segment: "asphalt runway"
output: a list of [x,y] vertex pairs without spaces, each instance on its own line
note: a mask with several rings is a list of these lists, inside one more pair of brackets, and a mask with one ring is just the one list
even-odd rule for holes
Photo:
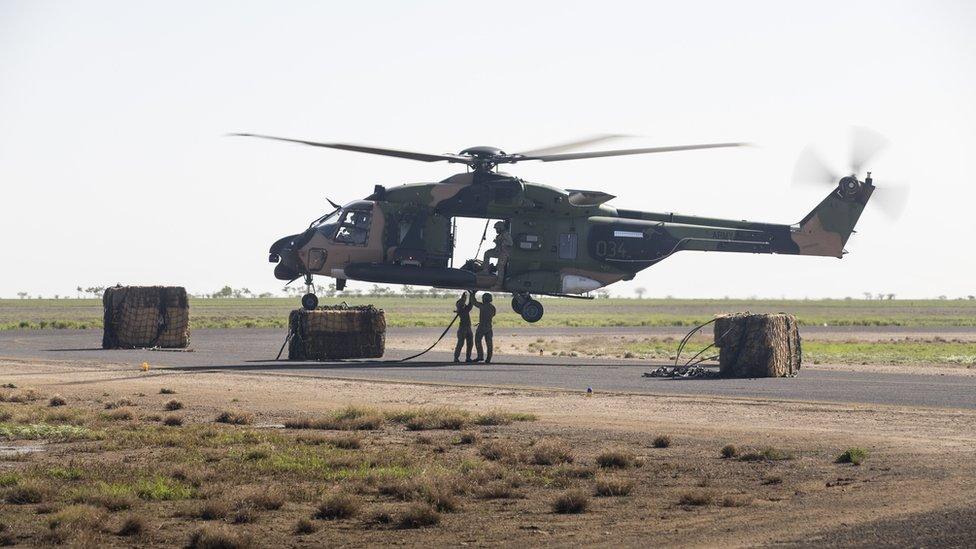
[[[586,390],[634,393],[767,398],[774,399],[976,409],[976,376],[927,375],[832,371],[804,369],[797,378],[725,379],[676,379],[646,378],[641,375],[665,363],[658,361],[644,361],[536,356],[497,355],[493,364],[453,364],[449,353],[433,352],[407,363],[394,361],[414,353],[393,350],[385,359],[330,362],[273,361],[284,340],[285,329],[200,329],[191,334],[191,352],[165,352],[142,350],[101,350],[101,330],[16,330],[0,332],[0,358],[132,364],[134,368],[145,361],[157,369],[201,373],[212,371],[305,375],[332,378],[405,381],[524,388],[550,388],[582,392]],[[635,329],[558,329],[530,328],[539,335],[572,334],[634,335]],[[387,337],[429,335],[431,343],[441,331],[434,329],[390,329]],[[495,342],[504,342],[504,335],[512,329],[498,329]]]

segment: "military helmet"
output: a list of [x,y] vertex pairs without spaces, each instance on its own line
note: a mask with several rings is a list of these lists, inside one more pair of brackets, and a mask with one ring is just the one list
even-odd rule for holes
[[483,294],[482,298],[484,302],[489,303],[492,301],[492,294],[487,292]]
[[504,221],[498,221],[494,224],[494,228],[498,231],[502,231],[506,229],[507,223]]

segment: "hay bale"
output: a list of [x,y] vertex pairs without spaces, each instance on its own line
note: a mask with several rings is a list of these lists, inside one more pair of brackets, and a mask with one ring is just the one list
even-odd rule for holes
[[104,323],[102,347],[106,349],[159,347],[164,348],[186,348],[189,343],[189,306],[186,290],[182,287],[151,286],[147,287],[125,286],[117,286],[106,289],[103,296],[104,316]]
[[720,374],[724,377],[746,378],[753,377],[791,377],[798,374],[801,363],[801,349],[800,338],[795,317],[789,314],[765,314],[735,313],[718,317],[714,324],[714,337],[715,345],[720,348]]
[[303,309],[293,310],[289,316],[289,328],[292,336],[289,342],[288,359],[309,360],[359,358],[378,358],[383,356],[385,349],[385,335],[386,325],[384,312],[370,305],[353,307],[340,305],[323,307],[311,311]]

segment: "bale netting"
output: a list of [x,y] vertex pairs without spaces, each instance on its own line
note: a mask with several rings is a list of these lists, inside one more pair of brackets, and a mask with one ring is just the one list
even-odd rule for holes
[[385,349],[385,338],[386,324],[384,312],[370,305],[350,307],[343,305],[321,307],[314,310],[298,309],[291,312],[289,316],[289,325],[290,335],[288,350],[288,358],[298,360],[314,360],[360,358],[378,358],[383,356]]
[[189,307],[187,293],[184,287],[150,286],[146,287],[128,286],[107,287],[103,296],[104,316],[104,325],[102,347],[106,349],[125,348],[186,348],[189,343]]
[[798,374],[801,364],[801,344],[796,320],[793,315],[781,313],[775,314],[734,313],[718,317],[714,324],[714,337],[715,345],[720,348],[720,375],[724,377],[743,378],[768,377],[792,377]]

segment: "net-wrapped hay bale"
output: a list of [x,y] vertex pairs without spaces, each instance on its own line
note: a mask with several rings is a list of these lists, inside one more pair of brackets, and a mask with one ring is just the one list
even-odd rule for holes
[[147,287],[125,286],[117,286],[106,289],[103,296],[104,316],[104,326],[102,347],[106,349],[121,348],[145,348],[149,347],[172,348],[186,348],[189,343],[189,306],[186,290],[182,287],[151,286]]
[[718,317],[714,324],[714,337],[715,345],[720,348],[720,374],[724,377],[742,378],[765,377],[791,377],[798,374],[801,364],[801,347],[799,333],[795,317],[789,314],[765,314],[735,313]]
[[310,310],[300,309],[291,311],[289,318],[289,326],[292,336],[289,342],[289,359],[302,360],[313,360],[359,358],[378,358],[383,356],[385,349],[385,338],[386,324],[384,312],[370,305],[353,307],[339,305]]

